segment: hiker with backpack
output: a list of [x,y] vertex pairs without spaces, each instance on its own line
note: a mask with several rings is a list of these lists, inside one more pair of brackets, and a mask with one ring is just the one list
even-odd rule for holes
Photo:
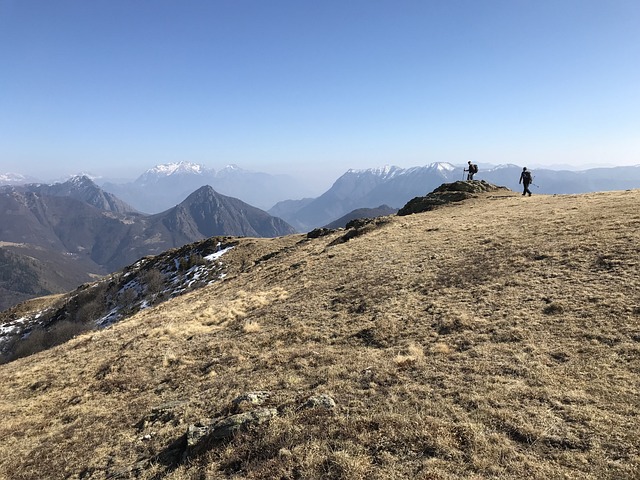
[[468,169],[463,169],[464,172],[468,172],[467,179],[468,180],[473,180],[473,178],[474,174],[478,172],[478,167],[476,164],[472,164],[471,161],[468,161]]
[[524,188],[522,195],[525,196],[527,193],[530,197],[531,195],[531,191],[529,190],[529,186],[532,182],[532,176],[530,171],[528,171],[526,167],[523,167],[523,170],[520,177],[519,184],[523,184]]

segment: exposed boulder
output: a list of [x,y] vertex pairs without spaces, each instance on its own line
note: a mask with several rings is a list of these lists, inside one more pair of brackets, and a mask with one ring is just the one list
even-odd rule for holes
[[319,394],[311,397],[306,401],[302,407],[306,409],[315,408],[322,408],[328,410],[332,410],[336,408],[336,403],[334,399],[330,396],[326,394]]
[[232,407],[235,412],[240,412],[245,411],[257,406],[261,406],[270,398],[270,393],[265,391],[256,391],[254,392],[248,392],[237,397],[232,401]]
[[403,216],[433,210],[434,208],[454,202],[459,202],[474,197],[480,193],[509,190],[508,188],[491,184],[483,180],[478,181],[474,180],[470,181],[459,181],[443,184],[432,192],[423,197],[416,197],[409,201],[403,208],[398,211],[397,216]]
[[186,438],[187,443],[186,450],[186,455],[189,456],[200,453],[205,450],[211,441],[227,439],[237,433],[245,430],[250,427],[262,424],[267,422],[278,415],[277,408],[265,408],[248,412],[232,415],[221,419],[217,419],[209,424],[198,423],[189,426],[187,431]]
[[331,229],[322,227],[324,228],[317,228],[307,233],[306,238],[311,239],[320,238],[318,237],[326,236],[336,231],[334,230],[336,229]]
[[385,217],[379,217],[377,218],[363,218],[350,221],[346,226],[346,233],[341,236],[330,243],[329,246],[334,246],[348,241],[352,239],[368,233],[389,222],[389,219]]

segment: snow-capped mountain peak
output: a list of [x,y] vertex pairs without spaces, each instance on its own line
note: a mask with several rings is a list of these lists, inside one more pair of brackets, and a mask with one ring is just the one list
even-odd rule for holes
[[36,180],[30,177],[17,173],[12,173],[0,173],[0,185],[18,185],[35,182]]
[[139,177],[134,183],[143,184],[154,183],[170,177],[179,176],[199,177],[200,176],[215,175],[215,170],[206,168],[204,165],[184,161],[176,162],[158,165],[148,170]]
[[244,170],[235,164],[228,164],[221,170],[226,171],[239,171]]
[[94,177],[92,177],[86,174],[80,174],[69,177],[67,181],[61,183],[67,183],[78,186],[83,186],[89,184],[93,184],[94,182]]
[[347,173],[359,175],[366,174],[370,174],[382,178],[386,180],[403,173],[404,169],[396,166],[386,165],[382,167],[371,168],[367,169],[349,169]]
[[167,176],[177,174],[203,174],[207,169],[202,165],[184,161],[176,162],[158,165],[148,170],[144,174],[151,174],[157,176]]
[[431,169],[437,170],[438,172],[445,173],[451,172],[457,169],[455,166],[450,163],[446,162],[435,162],[428,165],[428,168]]

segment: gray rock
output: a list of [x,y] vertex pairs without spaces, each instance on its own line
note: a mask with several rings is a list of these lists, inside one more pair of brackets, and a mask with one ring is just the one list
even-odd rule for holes
[[229,438],[241,431],[243,431],[252,426],[259,425],[267,422],[278,415],[277,408],[265,408],[257,410],[238,414],[215,420],[211,424],[207,425],[201,423],[195,424],[189,426],[186,434],[187,445],[185,453],[187,457],[201,452],[205,450],[211,441]]
[[197,424],[189,425],[187,431],[186,437],[187,441],[187,447],[188,449],[196,445],[205,437],[209,434],[211,427],[200,423]]
[[326,394],[321,394],[319,395],[313,396],[308,399],[303,406],[303,408],[323,408],[328,410],[332,410],[336,408],[336,403],[334,399],[330,396]]
[[230,437],[236,433],[245,429],[250,426],[257,425],[267,422],[278,415],[277,408],[266,408],[262,409],[238,414],[227,417],[213,424],[209,436],[213,439],[221,439]]
[[249,407],[261,406],[269,399],[270,393],[266,391],[256,391],[254,392],[248,392],[237,397],[232,401],[234,411],[241,411]]

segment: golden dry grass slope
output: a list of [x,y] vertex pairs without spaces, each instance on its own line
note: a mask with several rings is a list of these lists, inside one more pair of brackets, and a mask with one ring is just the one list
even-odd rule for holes
[[[623,479],[640,478],[639,378],[640,368],[640,190],[579,195],[522,197],[512,192],[491,193],[427,213],[387,218],[362,236],[328,247],[342,232],[308,240],[300,235],[274,239],[246,239],[223,257],[229,271],[223,281],[143,312],[105,330],[81,336],[55,349],[0,366],[0,477],[6,479],[154,478],[181,479],[395,479],[520,478]],[[196,455],[183,457],[184,437],[188,424],[229,415],[232,399],[257,389],[270,393],[266,406],[277,408],[278,416],[223,440],[211,441]],[[336,401],[335,409],[300,407],[313,394],[328,394]]]

